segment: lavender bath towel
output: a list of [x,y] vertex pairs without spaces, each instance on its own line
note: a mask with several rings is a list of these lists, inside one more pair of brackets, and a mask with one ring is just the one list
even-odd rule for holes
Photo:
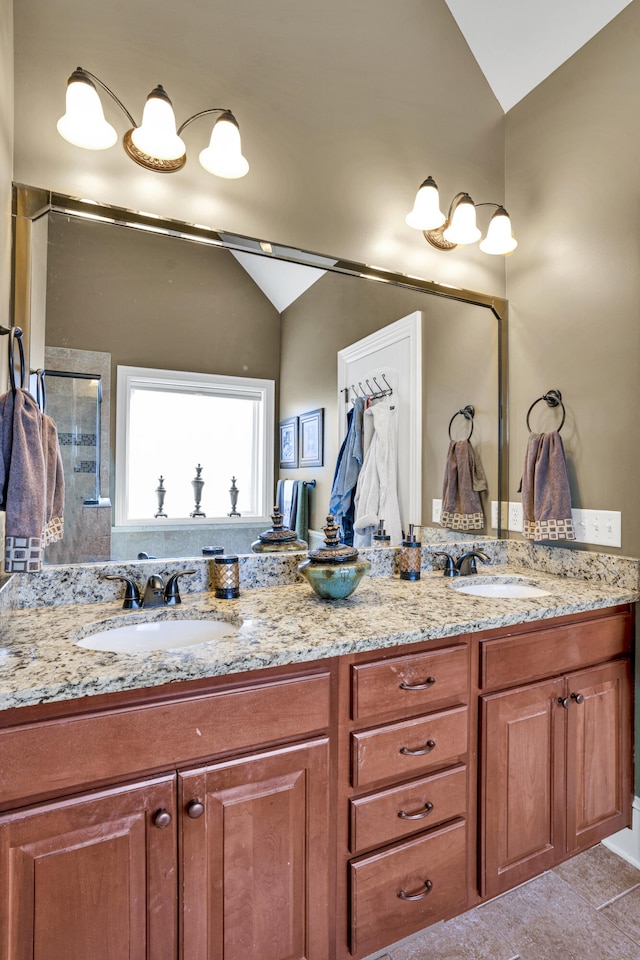
[[481,529],[484,525],[484,515],[480,492],[487,490],[487,480],[479,458],[468,440],[450,441],[444,478],[442,508],[440,524],[450,529],[464,531]]
[[558,430],[543,434],[530,434],[521,484],[523,511],[523,537],[534,541],[575,540],[575,532],[572,519],[570,491],[564,449]]
[[62,500],[64,486],[55,426],[46,425],[43,432],[43,417],[34,398],[25,390],[17,388],[15,392],[9,391],[0,398],[0,507],[6,514],[5,549],[5,572],[37,572],[41,569],[44,545],[62,536]]

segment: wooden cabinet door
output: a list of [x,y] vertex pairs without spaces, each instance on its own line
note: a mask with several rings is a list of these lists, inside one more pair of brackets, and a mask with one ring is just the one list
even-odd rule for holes
[[588,848],[606,836],[630,824],[631,810],[631,734],[632,726],[630,665],[624,660],[572,674],[567,679],[567,850],[573,852]]
[[[13,812],[0,818],[0,960],[175,960],[177,948],[176,912],[177,882],[176,832],[174,816],[176,779],[174,775]],[[161,824],[170,816],[173,821],[164,827],[154,826],[154,818]],[[167,814],[158,820],[159,811]]]
[[183,853],[182,907],[183,924],[181,960],[328,960],[329,940],[328,740],[320,739],[308,743],[281,748],[179,774],[180,833]]
[[564,695],[564,679],[533,684],[481,698],[482,744],[482,772],[480,792],[481,814],[481,858],[480,887],[483,896],[493,896],[551,867],[562,855],[564,848],[564,824],[565,710],[557,701]]

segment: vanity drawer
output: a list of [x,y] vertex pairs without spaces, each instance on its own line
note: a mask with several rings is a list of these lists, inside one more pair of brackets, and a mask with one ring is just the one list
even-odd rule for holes
[[467,807],[467,772],[465,766],[461,765],[448,770],[427,776],[407,784],[380,791],[375,794],[350,801],[351,852],[356,852],[396,841],[416,832],[465,815]]
[[329,723],[330,680],[328,672],[300,678],[282,679],[152,704],[51,720],[0,730],[0,806],[7,810],[11,802],[52,794],[60,796],[85,786],[128,778],[141,773],[175,768],[178,762],[184,766],[208,757],[242,751],[271,742],[295,739],[326,729]]
[[499,689],[506,686],[549,677],[615,658],[629,652],[631,643],[631,615],[623,613],[569,624],[565,624],[491,640],[481,641],[480,684],[483,689]]
[[468,732],[468,712],[466,706],[429,714],[429,715],[352,734],[352,783],[354,787],[392,778],[405,780],[415,776],[428,769],[461,760],[467,750]]
[[430,708],[432,704],[446,700],[452,700],[464,703],[468,702],[469,679],[468,648],[466,644],[458,645],[424,653],[409,655],[352,667],[352,719],[361,719],[384,712],[393,711],[403,714],[421,712]]
[[[361,857],[350,862],[351,935],[351,951],[362,956],[403,938],[434,922],[462,911],[466,905],[466,821],[457,821],[441,828],[378,853]],[[400,896],[401,892],[417,899],[406,899]]]

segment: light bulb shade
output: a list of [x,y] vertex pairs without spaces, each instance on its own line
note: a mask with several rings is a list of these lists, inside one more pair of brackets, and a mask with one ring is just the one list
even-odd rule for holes
[[211,135],[209,146],[201,151],[199,155],[200,162],[204,169],[213,174],[222,178],[233,179],[245,176],[249,169],[249,165],[241,150],[241,143],[238,125],[233,115],[228,111],[224,111],[214,124]]
[[108,149],[114,145],[118,138],[116,130],[105,119],[101,102],[94,84],[79,66],[69,79],[66,94],[66,113],[57,121],[57,130],[64,139],[74,145],[85,149],[96,150]]
[[458,245],[470,244],[480,239],[481,233],[476,224],[476,210],[473,201],[466,193],[458,203],[452,215],[450,224],[444,232],[444,238],[451,243]]
[[486,236],[480,244],[480,249],[487,254],[498,255],[505,255],[511,253],[517,246],[517,242],[513,236],[510,219],[506,210],[500,205],[491,218]]
[[182,159],[186,154],[186,146],[176,132],[176,123],[172,105],[162,86],[158,86],[148,96],[144,108],[141,126],[133,129],[131,133],[131,139],[136,148],[143,154],[156,159],[166,161],[172,161]]
[[423,231],[436,229],[446,223],[446,218],[440,209],[438,187],[430,175],[421,185],[416,195],[413,208],[406,216],[405,220],[408,226]]

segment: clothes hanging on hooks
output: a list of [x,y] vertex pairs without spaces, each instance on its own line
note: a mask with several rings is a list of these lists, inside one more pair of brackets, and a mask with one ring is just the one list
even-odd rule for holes
[[364,413],[364,458],[355,493],[354,545],[358,547],[371,546],[380,520],[383,520],[392,545],[398,545],[402,539],[402,532],[398,494],[397,461],[397,413],[387,397],[383,397],[368,409]]
[[333,515],[334,521],[342,530],[342,542],[353,546],[354,495],[363,460],[363,418],[365,407],[365,399],[361,396],[356,396],[352,407],[347,414],[347,433],[339,451],[333,481],[328,512]]

